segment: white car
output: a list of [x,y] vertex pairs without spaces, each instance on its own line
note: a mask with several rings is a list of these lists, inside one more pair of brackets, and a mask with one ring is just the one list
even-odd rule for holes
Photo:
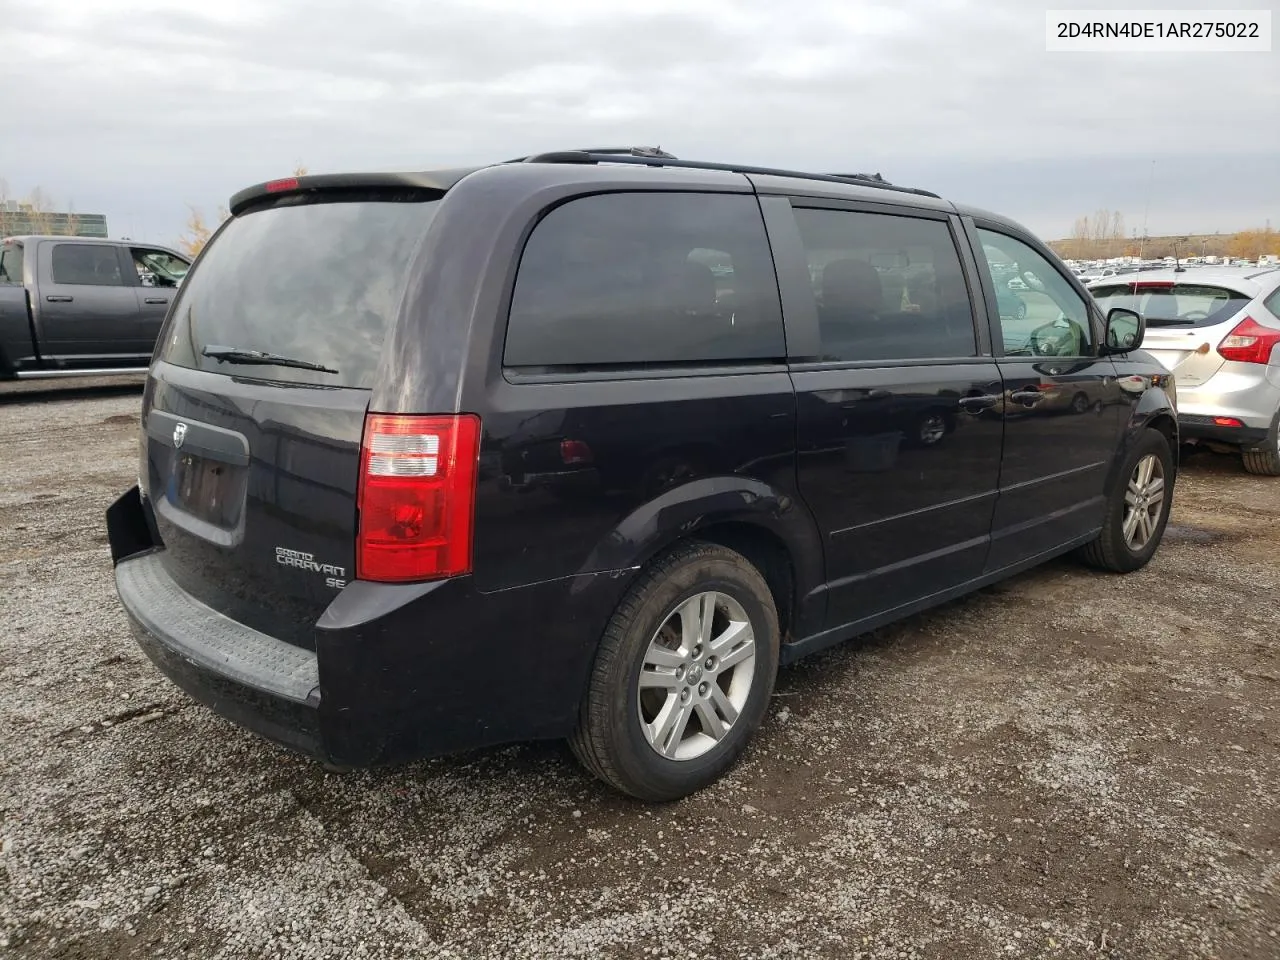
[[1280,477],[1280,268],[1217,268],[1206,266],[1190,271],[1149,271],[1094,283],[1089,289],[1105,315],[1111,308],[1124,307],[1143,315],[1148,326],[1142,348],[1175,374],[1180,440],[1221,449],[1239,450],[1249,473]]

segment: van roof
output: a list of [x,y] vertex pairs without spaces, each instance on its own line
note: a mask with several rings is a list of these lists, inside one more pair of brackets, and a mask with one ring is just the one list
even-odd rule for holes
[[996,213],[951,202],[930,191],[896,185],[877,174],[817,173],[726,163],[681,160],[654,148],[630,148],[566,151],[538,154],[498,163],[474,166],[441,168],[412,172],[380,172],[308,175],[268,181],[241,190],[230,199],[229,209],[233,216],[272,195],[331,190],[390,189],[424,190],[444,194],[466,177],[517,167],[527,173],[537,170],[544,185],[599,179],[635,179],[638,185],[657,175],[669,186],[726,188],[735,185],[762,193],[794,193],[907,205],[981,218],[1029,234],[1023,225]]
[[731,163],[683,160],[657,148],[636,147],[570,150],[536,154],[497,164],[429,170],[409,173],[361,173],[291,177],[260,183],[238,192],[230,200],[230,211],[235,214],[268,195],[334,189],[384,189],[405,188],[445,192],[466,176],[486,169],[514,164],[528,164],[558,170],[548,179],[593,179],[593,171],[604,165],[614,166],[622,165],[670,172],[687,171],[694,182],[707,182],[697,174],[706,173],[812,181],[838,186],[852,186],[910,196],[940,199],[934,192],[892,184],[879,174],[845,173],[819,173]]

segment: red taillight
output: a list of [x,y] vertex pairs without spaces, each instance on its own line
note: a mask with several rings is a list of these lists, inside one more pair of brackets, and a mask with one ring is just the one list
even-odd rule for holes
[[412,416],[369,414],[366,418],[362,444],[358,499],[359,519],[356,566],[357,576],[364,580],[403,582],[442,578],[467,573],[471,571],[474,504],[481,422],[475,415],[439,416]]
[[299,179],[295,177],[270,181],[265,184],[265,190],[272,193],[289,191],[297,189],[299,185]]
[[1217,348],[1220,355],[1228,360],[1252,363],[1265,364],[1269,362],[1273,348],[1280,343],[1280,330],[1263,326],[1247,316],[1222,341]]
[[1175,281],[1135,281],[1130,285],[1135,292],[1145,290],[1154,290],[1159,289],[1163,290],[1172,289],[1175,285]]
[[586,464],[592,462],[592,454],[588,444],[583,441],[566,439],[561,441],[560,447],[562,462],[566,465],[573,465]]
[[1214,417],[1213,421],[1216,426],[1235,428],[1244,426],[1243,422],[1239,419],[1228,417]]

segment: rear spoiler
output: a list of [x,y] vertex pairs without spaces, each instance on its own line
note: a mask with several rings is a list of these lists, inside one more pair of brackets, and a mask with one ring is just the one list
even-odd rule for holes
[[231,215],[235,216],[267,198],[332,191],[394,189],[410,189],[434,191],[444,193],[476,168],[459,168],[413,173],[364,173],[309,175],[285,178],[265,182],[243,189],[232,196],[228,208]]

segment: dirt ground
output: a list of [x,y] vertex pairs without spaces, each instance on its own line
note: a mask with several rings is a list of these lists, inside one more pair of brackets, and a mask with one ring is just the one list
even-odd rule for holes
[[135,479],[138,390],[30,389],[0,398],[0,955],[37,958],[488,957],[1169,958],[1280,957],[1280,662],[1280,481],[1247,476],[1235,460],[1206,453],[1186,461],[1166,542],[1146,571],[1121,579],[1061,561],[784,670],[770,716],[744,762],[724,782],[676,805],[649,808],[617,797],[582,774],[562,744],[517,746],[377,773],[330,774],[222,721],[165,682],[131,641],[114,595],[101,511]]

